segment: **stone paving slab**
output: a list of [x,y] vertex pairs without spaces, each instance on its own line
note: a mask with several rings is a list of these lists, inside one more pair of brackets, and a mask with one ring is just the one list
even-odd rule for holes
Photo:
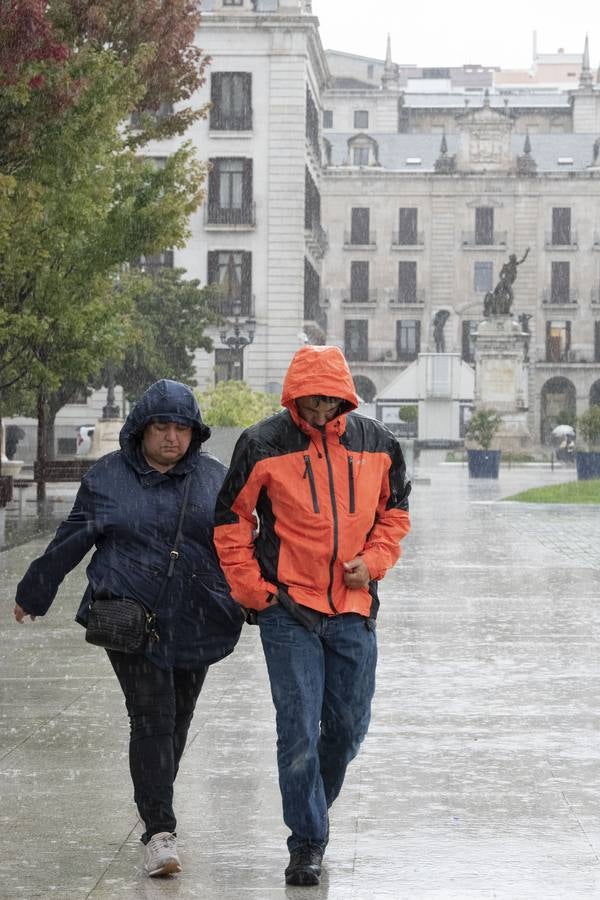
[[87,646],[73,616],[84,585],[84,568],[69,576],[46,620],[18,627],[11,620],[13,588],[28,562],[47,542],[39,538],[1,553],[0,656],[0,898],[177,898],[277,900],[311,897],[320,900],[431,900],[592,898],[600,895],[600,733],[599,596],[600,509],[503,503],[500,498],[524,488],[574,478],[572,470],[502,470],[499,482],[472,483],[461,467],[433,466],[420,468],[412,499],[413,528],[402,561],[384,582],[379,626],[380,662],[371,731],[331,814],[331,841],[318,889],[286,888],[282,877],[286,856],[275,765],[274,718],[257,629],[246,628],[235,654],[212,669],[197,708],[176,789],[183,874],[160,882],[143,876],[139,825],[131,797],[127,759],[127,724],[120,691],[102,651]]

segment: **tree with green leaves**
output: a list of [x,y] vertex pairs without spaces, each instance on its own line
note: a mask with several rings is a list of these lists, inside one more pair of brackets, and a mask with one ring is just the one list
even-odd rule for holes
[[280,401],[278,396],[253,390],[245,382],[232,380],[220,382],[214,388],[202,393],[198,393],[198,397],[204,419],[209,425],[247,427],[281,409]]
[[[201,202],[205,170],[186,143],[159,168],[139,156],[138,144],[153,132],[151,127],[132,129],[122,125],[139,105],[152,104],[162,89],[172,102],[185,98],[201,81],[205,61],[193,45],[199,3],[169,2],[171,29],[166,31],[147,15],[156,4],[134,0],[126,5],[105,1],[92,4],[71,0],[48,5],[40,0],[6,0],[0,25],[0,47],[10,45],[10,53],[0,51],[0,357],[0,410],[7,393],[23,385],[36,388],[39,424],[38,458],[45,458],[48,398],[68,383],[97,374],[106,359],[119,360],[129,343],[133,328],[132,299],[115,284],[118,274],[130,260],[186,243],[189,216]],[[172,115],[170,126],[172,134],[187,126],[188,119]],[[159,72],[165,52],[173,63],[166,77]]]

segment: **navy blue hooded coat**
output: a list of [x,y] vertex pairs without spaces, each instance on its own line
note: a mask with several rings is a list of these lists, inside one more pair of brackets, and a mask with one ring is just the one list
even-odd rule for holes
[[[91,594],[100,591],[135,598],[153,608],[166,573],[183,497],[184,476],[189,473],[191,485],[177,562],[158,611],[159,641],[151,644],[145,655],[160,667],[197,668],[230,654],[238,639],[244,619],[242,608],[230,597],[228,586],[219,566],[212,541],[215,502],[227,468],[213,456],[198,449],[210,435],[191,389],[175,381],[162,380],[152,385],[131,411],[120,433],[121,450],[100,458],[84,476],[72,510],[41,557],[34,561],[17,587],[16,602],[29,614],[43,616],[48,610],[65,575],[77,565],[95,544],[96,549],[86,570],[89,583],[75,619],[85,626]],[[151,467],[141,452],[141,437],[148,422],[161,419],[191,426],[194,434],[186,455],[164,475]]]

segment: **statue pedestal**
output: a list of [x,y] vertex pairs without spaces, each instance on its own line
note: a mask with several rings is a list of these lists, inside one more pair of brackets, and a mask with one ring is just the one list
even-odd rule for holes
[[526,343],[529,337],[509,315],[493,315],[481,322],[475,335],[475,383],[474,406],[495,409],[502,417],[503,423],[494,440],[494,445],[507,451],[518,451],[531,446],[531,436],[527,422],[528,398],[528,367],[525,361]]
[[87,459],[97,459],[109,453],[120,449],[119,438],[120,431],[124,423],[123,418],[116,418],[114,419],[101,419],[96,422],[92,442],[92,446],[90,451],[87,455]]

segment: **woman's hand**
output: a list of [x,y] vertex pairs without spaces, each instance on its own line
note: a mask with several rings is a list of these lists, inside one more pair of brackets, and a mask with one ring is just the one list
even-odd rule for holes
[[16,620],[19,624],[23,624],[28,617],[34,622],[37,616],[26,613],[23,609],[19,604],[15,604],[14,611],[14,615]]

